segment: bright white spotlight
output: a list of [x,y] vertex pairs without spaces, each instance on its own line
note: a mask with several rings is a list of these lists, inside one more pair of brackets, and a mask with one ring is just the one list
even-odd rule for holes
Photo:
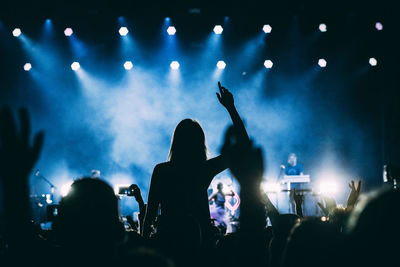
[[120,27],[119,32],[120,35],[122,36],[126,36],[129,32],[128,28],[126,27]]
[[319,25],[319,30],[322,32],[326,32],[327,31],[327,27],[325,23],[324,25],[323,23]]
[[218,69],[224,69],[226,67],[226,63],[224,61],[220,60],[221,61],[218,61],[216,66],[217,66]]
[[178,61],[172,61],[170,65],[171,69],[175,70],[179,69],[180,65]]
[[124,64],[124,68],[127,70],[131,70],[133,67],[133,65],[131,61],[126,61]]
[[272,29],[272,27],[268,24],[263,26],[263,31],[266,33],[271,33]]
[[322,68],[326,67],[327,63],[328,62],[324,59],[319,59],[318,61],[318,65]]
[[375,26],[376,30],[380,31],[383,30],[383,24],[380,22],[376,22]]
[[265,60],[264,65],[267,69],[271,69],[273,66],[273,62],[270,60]]
[[69,194],[67,193],[69,193],[71,189],[71,185],[73,184],[73,181],[70,181],[66,183],[61,186],[61,192],[60,192],[63,197],[67,195]]
[[46,194],[46,203],[48,204],[52,204],[53,202],[52,198],[51,200],[51,195],[50,194]]
[[75,71],[79,70],[80,69],[80,65],[79,62],[73,62],[71,65],[71,69]]
[[369,60],[369,64],[372,66],[376,66],[377,64],[377,60],[374,58],[370,58]]
[[12,33],[14,37],[19,37],[21,34],[21,30],[19,28],[15,28]]
[[32,67],[31,63],[26,63],[23,68],[24,68],[25,71],[30,71]]
[[64,31],[64,35],[69,37],[70,36],[73,34],[73,30],[70,28],[66,28]]
[[281,190],[281,185],[279,183],[273,182],[263,182],[261,185],[262,188],[265,193],[273,193],[280,192]]
[[318,188],[320,194],[327,195],[331,195],[336,193],[338,189],[337,184],[336,182],[330,181],[323,181],[319,183]]
[[220,25],[216,25],[213,30],[215,34],[222,34],[223,30],[223,27]]
[[170,35],[175,35],[176,31],[176,28],[173,26],[169,26],[167,29],[167,33]]

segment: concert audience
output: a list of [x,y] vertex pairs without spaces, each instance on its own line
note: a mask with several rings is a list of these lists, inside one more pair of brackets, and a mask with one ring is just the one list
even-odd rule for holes
[[[365,266],[396,266],[400,237],[397,217],[400,213],[400,194],[398,190],[387,189],[371,197],[365,197],[357,205],[362,183],[356,185],[353,181],[349,184],[351,191],[345,209],[337,208],[335,199],[327,198],[319,205],[325,216],[320,218],[304,218],[302,212],[303,197],[298,191],[294,194],[297,214],[280,214],[267,195],[261,192],[260,187],[264,171],[264,163],[262,149],[253,145],[234,106],[232,94],[219,84],[218,99],[231,115],[234,125],[227,130],[219,157],[207,160],[204,132],[196,121],[187,119],[178,124],[173,137],[169,161],[156,166],[151,181],[147,211],[144,219],[144,203],[141,199],[139,188],[133,188],[140,207],[139,232],[125,230],[120,218],[118,200],[111,186],[99,178],[83,178],[74,182],[69,193],[61,199],[51,234],[45,235],[31,222],[29,199],[29,175],[39,157],[44,141],[44,133],[37,133],[31,145],[30,120],[26,108],[19,111],[19,129],[9,108],[3,108],[0,112],[0,177],[1,201],[4,215],[0,220],[0,266],[116,266],[249,266]],[[228,167],[239,183],[241,202],[238,231],[224,236],[211,226],[206,191],[213,176]],[[188,188],[193,188],[198,197],[188,196]],[[198,170],[198,176],[189,178],[184,175]],[[155,220],[160,203],[163,216]],[[201,213],[194,213],[190,208],[196,204]],[[267,216],[272,225],[267,227]],[[172,187],[167,187],[169,183],[174,183]]]

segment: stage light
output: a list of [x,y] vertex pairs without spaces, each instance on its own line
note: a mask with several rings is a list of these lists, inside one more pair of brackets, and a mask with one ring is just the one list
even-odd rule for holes
[[71,185],[73,184],[73,181],[70,181],[66,183],[61,186],[61,190],[60,192],[63,197],[69,194],[69,193],[71,189]]
[[216,66],[217,66],[218,69],[224,69],[226,67],[226,63],[224,61],[220,60],[221,61],[218,61]]
[[12,33],[14,37],[19,37],[21,34],[21,30],[19,28],[15,28]]
[[380,22],[376,22],[375,26],[376,30],[380,31],[383,30],[383,24]]
[[131,70],[133,67],[133,65],[131,61],[126,61],[124,64],[124,68],[127,70]]
[[180,65],[178,61],[172,61],[170,65],[171,69],[175,70],[179,69]]
[[323,195],[331,195],[336,193],[338,188],[337,187],[337,183],[333,181],[323,181],[319,183],[318,188],[319,193]]
[[213,30],[215,34],[222,34],[223,30],[223,29],[221,25],[216,25]]
[[271,33],[272,29],[272,27],[268,24],[263,26],[263,31],[266,33]]
[[265,60],[264,63],[265,68],[270,69],[273,67],[273,62],[270,60]]
[[79,70],[80,69],[80,65],[79,62],[73,62],[71,65],[71,69],[75,71]]
[[64,31],[64,35],[69,37],[70,36],[73,34],[73,30],[70,28],[66,28]]
[[328,62],[324,59],[319,59],[318,61],[318,65],[322,68],[326,67],[327,63]]
[[374,58],[370,58],[369,60],[369,64],[372,66],[376,66],[377,64],[377,60]]
[[119,32],[120,35],[122,36],[126,36],[129,32],[128,28],[126,27],[120,27]]
[[176,28],[173,26],[169,26],[167,30],[167,33],[170,35],[175,35],[176,31]]
[[23,68],[24,68],[25,71],[30,71],[30,70],[32,67],[33,66],[29,63],[26,63]]
[[323,23],[319,25],[319,30],[322,32],[326,32],[327,31],[327,27],[325,23],[324,25]]
[[263,182],[261,185],[262,188],[265,193],[273,193],[280,192],[281,190],[281,185],[279,183],[273,182]]
[[48,204],[52,204],[53,202],[52,198],[51,200],[51,195],[50,194],[46,194],[46,203]]

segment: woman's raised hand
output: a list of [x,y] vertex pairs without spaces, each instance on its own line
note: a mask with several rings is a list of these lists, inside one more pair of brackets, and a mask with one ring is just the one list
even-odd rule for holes
[[219,101],[226,109],[229,109],[233,107],[234,105],[234,100],[233,96],[229,91],[229,90],[222,86],[220,82],[218,82],[219,92],[219,93],[217,92],[216,94]]

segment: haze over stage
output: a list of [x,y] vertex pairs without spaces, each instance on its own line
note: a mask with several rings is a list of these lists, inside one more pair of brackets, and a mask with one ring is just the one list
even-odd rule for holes
[[[156,163],[166,160],[174,127],[182,119],[188,117],[198,118],[204,128],[211,154],[218,155],[224,131],[230,122],[222,113],[215,97],[216,84],[220,79],[234,93],[249,132],[266,151],[266,163],[269,167],[264,179],[275,179],[278,175],[280,165],[288,153],[295,151],[315,182],[327,176],[331,180],[345,181],[361,176],[371,188],[379,184],[383,165],[389,158],[395,160],[399,158],[391,149],[396,142],[398,108],[395,104],[395,86],[385,77],[396,68],[390,60],[392,51],[386,47],[394,25],[381,6],[359,8],[354,4],[336,7],[332,4],[324,7],[308,3],[294,3],[287,7],[282,3],[263,4],[253,0],[241,8],[240,1],[224,1],[220,3],[186,3],[178,1],[171,4],[153,1],[147,6],[118,0],[111,3],[99,2],[63,1],[64,5],[50,1],[20,2],[6,1],[7,8],[0,8],[0,21],[1,81],[0,104],[8,103],[29,108],[38,129],[45,129],[48,141],[38,166],[42,173],[59,187],[75,178],[89,173],[91,169],[99,169],[106,180],[114,184],[138,183],[143,190],[145,199],[151,173]],[[45,183],[32,179],[34,193],[50,190]]]

